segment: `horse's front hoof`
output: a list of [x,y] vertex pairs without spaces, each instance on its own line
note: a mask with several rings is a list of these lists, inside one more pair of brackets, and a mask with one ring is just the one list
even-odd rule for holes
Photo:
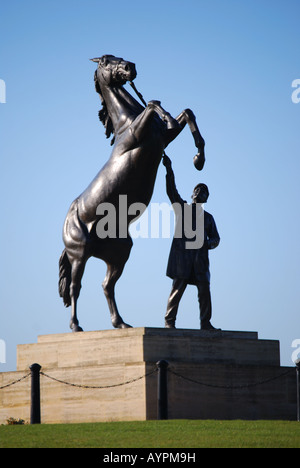
[[156,100],[152,100],[148,102],[148,106],[150,106],[151,108],[151,106],[155,107],[159,106],[160,108],[161,104],[161,101]]
[[205,159],[204,152],[200,152],[202,153],[197,153],[193,160],[195,168],[199,171],[201,171],[203,168],[205,163]]

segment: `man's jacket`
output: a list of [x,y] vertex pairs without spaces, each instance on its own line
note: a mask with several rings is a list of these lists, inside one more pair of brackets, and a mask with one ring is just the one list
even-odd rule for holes
[[[174,237],[172,243],[166,272],[167,276],[173,279],[178,278],[186,279],[189,284],[194,284],[197,282],[210,282],[210,276],[208,250],[216,248],[219,245],[220,239],[213,216],[204,210],[204,242],[202,248],[192,249],[186,249],[187,238],[184,234],[185,230],[182,225],[182,237],[178,238]],[[176,188],[174,174],[171,168],[167,169],[166,182],[167,194],[172,204],[180,204],[183,210],[187,202],[182,199]],[[186,221],[183,215],[180,220],[182,223]],[[197,212],[196,208],[193,212],[194,217]],[[192,223],[196,225],[194,218]]]

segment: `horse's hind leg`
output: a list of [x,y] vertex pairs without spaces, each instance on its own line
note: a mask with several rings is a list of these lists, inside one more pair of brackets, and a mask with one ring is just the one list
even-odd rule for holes
[[131,328],[131,326],[125,323],[121,317],[118,311],[115,299],[115,295],[114,291],[116,282],[120,277],[123,271],[125,263],[120,265],[115,265],[107,264],[107,271],[106,276],[102,285],[108,304],[110,312],[112,324],[115,328]]
[[81,281],[84,271],[86,260],[74,260],[72,264],[71,275],[70,293],[72,310],[70,323],[70,327],[74,333],[75,332],[83,331],[81,327],[79,326],[79,322],[77,316],[77,301],[80,293],[81,285]]

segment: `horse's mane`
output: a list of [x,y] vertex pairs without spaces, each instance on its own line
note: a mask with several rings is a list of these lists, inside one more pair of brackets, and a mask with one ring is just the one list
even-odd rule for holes
[[[97,71],[95,71],[94,78],[96,92],[99,94],[101,101],[102,105],[102,109],[98,112],[99,119],[103,124],[105,128],[105,134],[108,139],[112,134],[114,135],[114,129],[112,121],[107,110],[107,107],[100,88],[97,78]],[[114,144],[115,136],[112,137],[111,144],[112,146]]]

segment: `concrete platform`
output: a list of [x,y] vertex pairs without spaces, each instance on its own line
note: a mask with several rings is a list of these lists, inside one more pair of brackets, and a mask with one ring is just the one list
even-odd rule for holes
[[[279,342],[275,340],[259,340],[257,332],[229,331],[206,331],[181,329],[132,328],[121,330],[110,330],[38,336],[37,343],[17,346],[17,372],[0,373],[0,387],[5,385],[27,374],[29,366],[35,362],[41,364],[41,413],[42,423],[86,422],[157,419],[157,381],[156,362],[163,359],[169,361],[168,386],[169,418],[214,419],[275,419],[296,420],[296,369],[280,367]],[[0,424],[10,417],[21,418],[28,421],[30,416],[30,377],[0,391]]]

